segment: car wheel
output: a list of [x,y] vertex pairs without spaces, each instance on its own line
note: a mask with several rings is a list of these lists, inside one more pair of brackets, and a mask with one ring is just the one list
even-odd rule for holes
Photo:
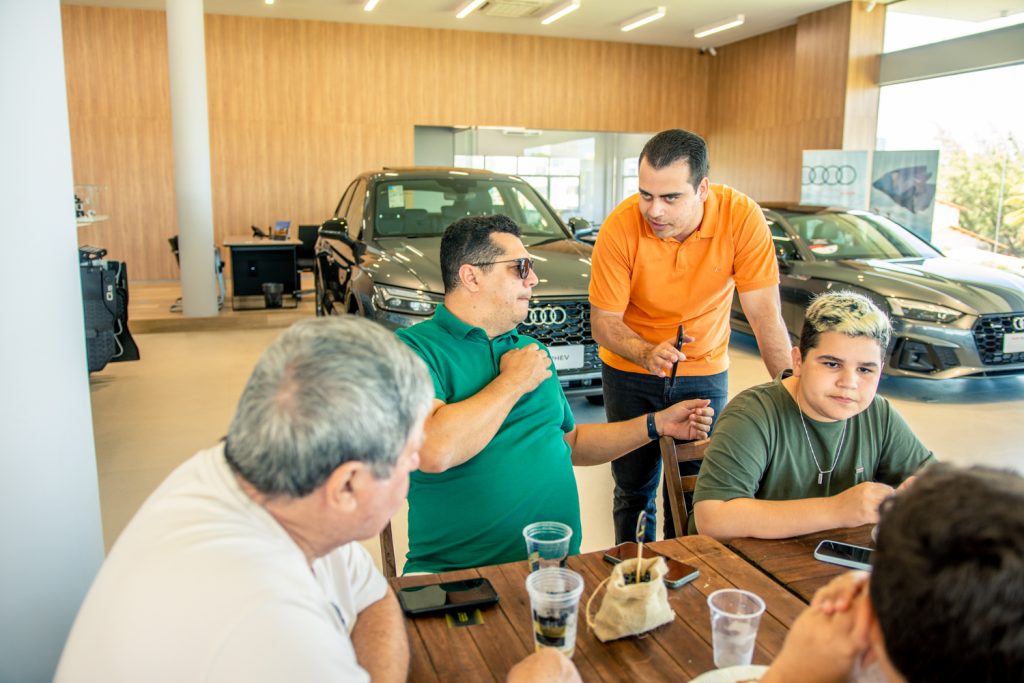
[[594,395],[589,395],[585,396],[587,402],[593,405],[604,405],[604,399],[603,394],[598,394]]

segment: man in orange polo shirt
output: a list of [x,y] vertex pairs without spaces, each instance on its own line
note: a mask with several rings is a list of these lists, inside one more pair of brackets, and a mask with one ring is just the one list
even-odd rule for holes
[[[594,251],[590,295],[593,337],[600,344],[607,420],[620,421],[655,412],[686,398],[709,398],[717,416],[727,400],[729,321],[734,288],[738,290],[741,306],[754,331],[763,360],[772,378],[791,365],[790,339],[781,315],[778,268],[769,228],[757,203],[734,189],[708,182],[707,145],[699,135],[677,128],[661,132],[647,142],[640,156],[638,194],[623,201],[604,222]],[[616,486],[613,513],[617,542],[632,540],[639,512],[648,512],[647,540],[654,540],[655,493],[660,479],[660,455],[656,441],[611,463]],[[680,324],[686,329],[681,351],[675,347]],[[670,515],[665,517],[665,536],[675,536]],[[698,465],[686,462],[683,474],[696,474]],[[677,377],[673,385],[670,378],[675,362]]]

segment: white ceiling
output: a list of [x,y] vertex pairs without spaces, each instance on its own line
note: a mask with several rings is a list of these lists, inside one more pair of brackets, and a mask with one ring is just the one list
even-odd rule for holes
[[[839,4],[845,0],[583,0],[580,9],[546,27],[538,19],[563,0],[492,0],[461,21],[454,16],[465,0],[381,0],[373,12],[363,12],[364,0],[275,0],[274,5],[266,5],[264,0],[204,0],[205,12],[219,14],[391,25],[547,36],[684,47],[717,47],[795,23],[798,16]],[[1024,8],[1024,0],[880,0],[875,11],[882,11],[882,5],[899,2],[898,10],[975,20],[999,16],[999,11],[1016,12]],[[165,0],[62,0],[67,4],[80,4],[151,9],[164,9]],[[731,17],[743,13],[747,21],[742,26],[701,39],[693,38],[693,29]],[[626,33],[619,30],[621,22],[663,4],[668,12],[663,19]],[[515,9],[514,5],[526,6],[537,5],[528,16],[510,18],[488,14],[498,9]]]

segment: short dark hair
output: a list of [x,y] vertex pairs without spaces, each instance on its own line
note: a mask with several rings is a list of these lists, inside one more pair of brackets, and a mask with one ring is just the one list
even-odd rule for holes
[[884,638],[889,659],[909,683],[940,683],[944,681],[1024,681],[1024,479],[1012,472],[985,468],[958,469],[948,465],[930,465],[906,491],[892,497],[883,505],[869,592]]
[[682,129],[670,129],[657,134],[646,143],[639,157],[639,161],[647,160],[648,164],[655,169],[661,169],[681,160],[686,161],[690,170],[692,185],[695,191],[709,172],[708,152],[706,142],[698,134]]
[[440,253],[440,264],[446,294],[459,287],[459,268],[465,264],[487,263],[496,260],[502,255],[502,251],[493,241],[490,236],[494,233],[505,233],[520,237],[520,228],[512,219],[504,215],[470,216],[457,220],[446,229],[441,242]]

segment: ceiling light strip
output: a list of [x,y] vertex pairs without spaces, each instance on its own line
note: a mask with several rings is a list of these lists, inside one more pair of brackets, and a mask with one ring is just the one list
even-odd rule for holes
[[578,9],[581,5],[581,0],[568,0],[555,8],[541,19],[541,25],[547,25],[552,23],[572,12]]
[[662,18],[666,15],[666,6],[659,6],[653,10],[644,13],[627,20],[620,25],[622,32],[627,32]]
[[736,16],[695,29],[693,34],[695,38],[701,38],[742,25],[745,21],[745,16],[741,13]]
[[456,14],[456,19],[463,19],[484,3],[486,0],[467,0],[458,10]]

